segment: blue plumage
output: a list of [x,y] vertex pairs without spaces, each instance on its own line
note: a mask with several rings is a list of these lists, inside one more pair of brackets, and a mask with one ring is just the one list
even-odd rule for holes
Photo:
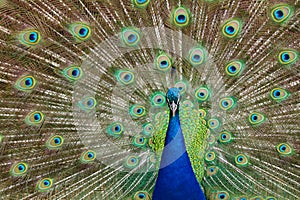
[[190,160],[187,153],[183,135],[182,130],[180,125],[179,110],[179,104],[180,98],[179,89],[175,88],[170,88],[167,94],[168,103],[171,111],[170,114],[170,118],[166,136],[165,145],[160,164],[160,168],[153,195],[153,200],[157,200],[176,199],[180,200],[184,199],[195,200],[204,200],[205,197],[196,178],[192,168]]

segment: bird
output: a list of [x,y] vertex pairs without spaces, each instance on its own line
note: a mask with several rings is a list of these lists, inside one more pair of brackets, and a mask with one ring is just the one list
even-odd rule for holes
[[162,200],[218,200],[268,200],[299,199],[300,195],[300,84],[299,51],[300,10],[298,1],[250,0],[240,1],[230,0],[93,0],[0,0],[0,181],[0,199],[45,199]]

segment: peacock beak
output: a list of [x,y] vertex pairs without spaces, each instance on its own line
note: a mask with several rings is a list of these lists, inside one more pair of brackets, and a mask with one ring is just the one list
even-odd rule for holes
[[179,107],[177,105],[173,100],[170,105],[170,108],[172,112],[174,118],[177,108]]

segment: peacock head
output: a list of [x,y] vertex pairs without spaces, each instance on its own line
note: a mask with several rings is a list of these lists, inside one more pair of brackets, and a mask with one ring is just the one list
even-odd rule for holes
[[172,112],[172,113],[174,117],[177,110],[179,107],[180,97],[181,99],[180,94],[180,90],[177,88],[169,88],[169,89],[166,95],[168,104],[169,107]]

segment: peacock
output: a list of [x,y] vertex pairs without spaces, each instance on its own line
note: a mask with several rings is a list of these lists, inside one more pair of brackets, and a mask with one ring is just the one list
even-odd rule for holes
[[0,195],[0,199],[51,199],[152,200],[295,200],[300,198],[300,69],[299,65],[300,31],[300,3],[296,0],[130,0],[0,0]]

